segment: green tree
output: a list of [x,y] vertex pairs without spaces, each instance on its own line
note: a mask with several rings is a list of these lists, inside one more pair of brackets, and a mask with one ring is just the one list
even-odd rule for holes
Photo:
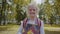
[[21,8],[29,4],[30,2],[30,0],[24,0],[24,1],[22,0],[18,0],[16,4],[17,5],[16,8],[16,13],[17,11],[16,17],[18,24],[26,17],[26,12],[23,12],[25,11]]
[[[45,17],[45,19],[47,19],[51,21],[53,24],[54,21],[52,20],[55,20],[55,14],[56,12],[54,8],[55,7],[53,2],[53,6],[50,2],[49,4],[49,0],[45,0],[45,2],[40,5],[40,10],[41,8],[39,16],[40,15],[42,11],[42,15],[44,15]],[[51,19],[52,16],[53,19]]]

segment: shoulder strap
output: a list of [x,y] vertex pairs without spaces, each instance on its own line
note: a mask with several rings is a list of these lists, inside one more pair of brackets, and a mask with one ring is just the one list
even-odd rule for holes
[[37,23],[40,28],[41,25],[41,20],[37,18]]
[[26,17],[23,21],[23,29],[25,27],[28,19]]
[[38,32],[39,30],[39,34],[40,34],[40,33],[41,21],[38,17],[37,19],[37,23],[39,27]]

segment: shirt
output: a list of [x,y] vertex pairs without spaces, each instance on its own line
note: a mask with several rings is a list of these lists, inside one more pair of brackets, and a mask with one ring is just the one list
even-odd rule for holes
[[[40,32],[40,34],[45,34],[44,29],[44,25],[43,21],[41,21]],[[17,34],[22,34],[23,28],[23,22],[22,22],[18,30]],[[36,24],[35,21],[34,19],[34,21],[30,20],[26,23],[31,24]]]

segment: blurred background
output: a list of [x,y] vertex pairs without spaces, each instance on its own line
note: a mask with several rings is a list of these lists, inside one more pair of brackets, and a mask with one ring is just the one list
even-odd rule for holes
[[35,1],[40,9],[38,17],[42,20],[43,20],[45,24],[44,23],[45,34],[60,34],[60,0],[0,0],[0,34],[16,34],[20,25],[22,21],[26,16],[26,9],[25,11],[26,6],[32,2],[34,2]]

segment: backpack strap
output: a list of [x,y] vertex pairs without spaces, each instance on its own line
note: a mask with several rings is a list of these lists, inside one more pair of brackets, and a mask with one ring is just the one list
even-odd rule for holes
[[40,30],[41,24],[41,20],[37,18],[37,23],[39,27],[39,31],[38,29],[39,33],[40,34]]
[[28,19],[26,17],[23,21],[23,29],[25,27]]
[[40,28],[41,26],[41,20],[37,18],[37,23]]

